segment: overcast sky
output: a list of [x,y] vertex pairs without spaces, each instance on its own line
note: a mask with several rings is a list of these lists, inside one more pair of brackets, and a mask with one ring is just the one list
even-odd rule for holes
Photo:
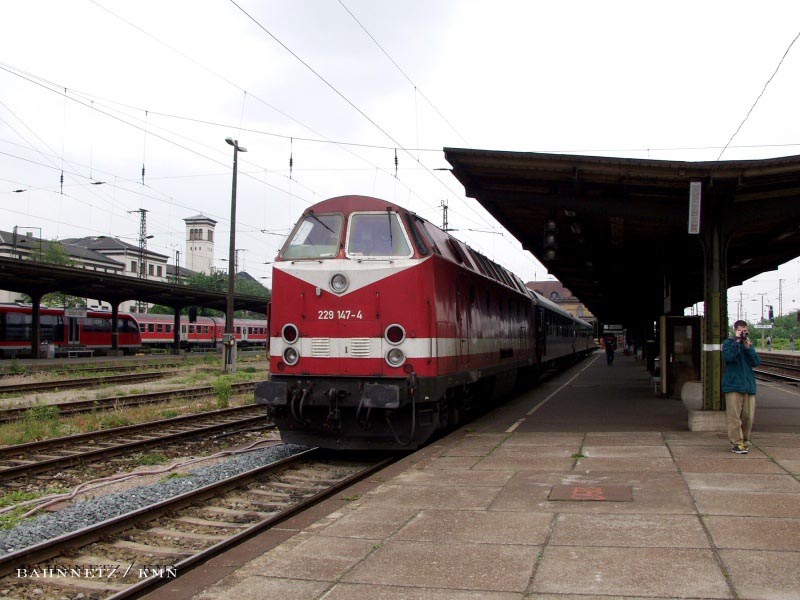
[[[743,122],[721,159],[747,159],[800,154],[800,41],[792,47],[748,118],[744,119],[800,30],[800,2],[789,0],[692,2],[481,0],[173,0],[25,0],[4,0],[0,25],[0,230],[30,229],[48,239],[110,234],[137,244],[140,208],[147,209],[148,248],[173,258],[185,249],[185,218],[201,213],[216,219],[216,258],[228,257],[232,150],[223,139],[233,137],[249,151],[241,156],[236,218],[240,266],[256,277],[266,277],[283,238],[304,208],[324,198],[351,193],[372,195],[399,203],[441,226],[441,201],[449,203],[449,223],[458,237],[528,280],[545,278],[546,270],[470,198],[448,171],[441,149],[445,146],[676,160],[715,160]],[[743,305],[748,319],[760,316],[761,299],[778,309],[780,278],[784,313],[800,307],[800,259],[743,287]],[[739,287],[730,293],[732,317],[738,314]]]

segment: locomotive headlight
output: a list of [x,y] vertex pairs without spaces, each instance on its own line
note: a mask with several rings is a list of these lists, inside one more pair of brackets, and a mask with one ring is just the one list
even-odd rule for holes
[[332,291],[337,294],[342,293],[346,290],[349,285],[348,279],[345,274],[340,273],[336,273],[331,277],[329,285]]
[[401,349],[397,348],[393,348],[388,352],[386,356],[386,360],[389,365],[393,367],[398,367],[402,365],[405,361],[405,354]]
[[299,337],[299,332],[297,328],[294,324],[289,323],[283,326],[281,334],[284,341],[290,344],[294,343]]
[[283,358],[286,364],[293,366],[298,362],[299,358],[299,354],[297,350],[293,347],[289,347],[284,350],[283,354]]
[[397,324],[391,324],[386,328],[384,336],[387,341],[388,342],[393,345],[397,345],[403,342],[406,337],[406,333],[404,329],[401,325]]

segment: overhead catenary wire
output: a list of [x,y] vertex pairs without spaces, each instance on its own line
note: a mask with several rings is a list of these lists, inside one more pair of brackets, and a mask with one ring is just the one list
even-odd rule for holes
[[471,145],[455,127],[427,97],[411,79],[406,73],[383,47],[358,19],[350,9],[346,6],[342,0],[338,0],[343,9],[347,12],[358,25],[402,75],[411,85],[414,89],[415,95],[419,94],[436,113],[467,146]]
[[727,142],[718,155],[717,160],[720,160],[722,156],[734,138],[740,131],[752,113],[759,101],[766,91],[767,88],[778,72],[791,49],[800,36],[800,32],[795,36],[786,49],[774,71],[765,83],[761,91],[755,100],[742,121]]

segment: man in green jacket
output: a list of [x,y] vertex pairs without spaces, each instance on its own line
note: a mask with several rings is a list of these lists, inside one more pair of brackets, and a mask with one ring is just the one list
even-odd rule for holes
[[739,454],[748,454],[755,407],[756,383],[753,368],[760,364],[760,359],[749,337],[748,325],[745,321],[739,320],[734,323],[734,336],[724,342],[722,348],[725,370],[722,383],[722,390],[725,395],[728,433],[733,452]]

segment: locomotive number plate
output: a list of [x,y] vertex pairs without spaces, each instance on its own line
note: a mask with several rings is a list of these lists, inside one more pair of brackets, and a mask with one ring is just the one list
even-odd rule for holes
[[318,310],[318,320],[361,320],[364,318],[361,310]]

